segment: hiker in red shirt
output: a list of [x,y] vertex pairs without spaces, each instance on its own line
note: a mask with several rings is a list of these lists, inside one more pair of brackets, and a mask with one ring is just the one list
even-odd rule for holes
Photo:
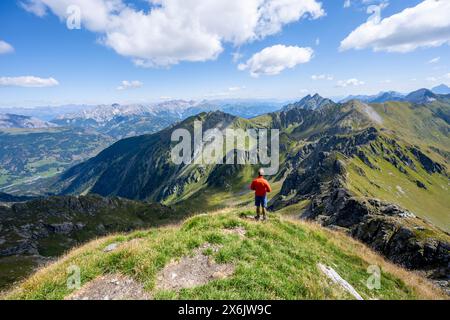
[[250,187],[250,189],[255,191],[255,200],[256,212],[257,214],[255,218],[256,220],[260,220],[261,210],[262,208],[263,220],[267,219],[266,211],[267,205],[267,193],[270,193],[272,190],[270,185],[264,177],[264,169],[261,168],[258,172],[259,174],[258,178],[254,179]]

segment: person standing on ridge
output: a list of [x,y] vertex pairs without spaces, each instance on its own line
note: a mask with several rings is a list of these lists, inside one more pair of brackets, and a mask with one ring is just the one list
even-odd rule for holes
[[259,175],[256,179],[254,179],[250,186],[251,190],[255,191],[255,200],[256,212],[257,214],[255,218],[257,220],[259,220],[261,216],[261,210],[263,215],[263,220],[267,219],[266,211],[267,205],[267,193],[270,193],[272,190],[270,185],[264,177],[264,169],[262,168],[258,171]]

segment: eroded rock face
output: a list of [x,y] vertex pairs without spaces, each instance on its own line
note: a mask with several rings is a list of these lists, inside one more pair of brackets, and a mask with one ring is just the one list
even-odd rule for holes
[[429,173],[443,173],[444,171],[444,167],[440,164],[435,162],[418,149],[414,147],[413,147],[411,148],[410,149],[411,153],[415,156],[425,170]]
[[[48,255],[46,246],[51,242],[53,249],[52,254],[63,252],[76,244],[107,233],[117,231],[129,231],[150,223],[151,216],[171,212],[169,208],[156,204],[136,203],[130,200],[118,198],[105,198],[93,195],[79,197],[71,196],[52,197],[14,204],[9,207],[0,206],[0,229],[1,233],[0,244],[0,258],[15,255]],[[126,219],[110,219],[110,215],[119,217],[123,212],[132,212],[132,216],[126,215]]]
[[421,236],[424,228],[420,227],[424,222],[415,217],[412,213],[396,205],[384,202],[377,199],[363,199],[355,197],[343,187],[343,182],[336,178],[326,191],[313,198],[310,205],[301,218],[315,220],[325,226],[345,228],[353,237],[365,243],[395,263],[410,269],[429,271],[430,277],[450,279],[450,244],[431,235]]
[[397,220],[384,217],[375,217],[371,216],[363,222],[353,227],[351,231],[352,236],[366,243],[395,263],[400,264],[410,269],[433,270],[432,276],[440,278],[450,276],[448,267],[450,262],[449,257],[450,244],[431,238],[423,239],[419,239],[417,234],[413,229],[404,226]]

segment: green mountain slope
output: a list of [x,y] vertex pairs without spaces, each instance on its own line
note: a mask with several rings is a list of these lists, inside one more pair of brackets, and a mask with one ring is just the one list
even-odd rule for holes
[[213,165],[206,166],[190,165],[175,165],[171,160],[171,135],[173,130],[181,128],[187,129],[192,133],[195,120],[203,121],[203,130],[219,127],[224,129],[238,123],[244,123],[249,121],[219,112],[214,112],[190,118],[174,127],[168,128],[156,134],[142,136],[121,140],[102,152],[98,156],[70,169],[61,176],[55,186],[62,194],[83,193],[90,192],[106,196],[115,195],[133,199],[147,199],[161,201],[174,196],[180,197],[198,187],[206,182],[208,175],[213,169]]
[[[131,297],[157,299],[355,299],[350,293],[329,279],[321,269],[320,265],[331,267],[365,299],[438,299],[446,296],[421,277],[388,263],[365,247],[341,233],[323,229],[315,225],[274,216],[266,223],[259,223],[248,218],[246,210],[225,210],[195,217],[187,220],[180,226],[160,228],[112,236],[95,241],[72,251],[59,261],[44,268],[1,297],[5,299],[61,299],[74,297],[85,298],[105,298],[105,294],[111,298],[120,293],[120,282],[124,281],[137,292]],[[82,290],[67,289],[67,269],[76,265],[80,271]],[[369,266],[378,266],[381,271],[381,287],[372,290],[367,284],[370,279]],[[198,271],[179,273],[180,281],[169,272],[184,263],[199,265]],[[114,279],[115,291],[102,292],[102,288],[112,281],[106,279]],[[113,250],[104,251],[113,244],[117,247]],[[125,292],[120,298],[131,298]],[[188,276],[192,284],[182,280]],[[212,270],[223,270],[219,272],[207,274]]]

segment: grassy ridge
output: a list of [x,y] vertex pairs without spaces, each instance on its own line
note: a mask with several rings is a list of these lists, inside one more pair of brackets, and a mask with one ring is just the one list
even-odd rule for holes
[[[404,151],[408,148],[403,147],[403,153],[413,161],[413,166],[406,166],[397,158],[404,172],[402,172],[390,162],[385,159],[381,156],[375,156],[368,145],[363,150],[369,161],[377,167],[371,168],[359,158],[355,157],[350,160],[348,175],[348,188],[360,196],[383,199],[385,201],[398,204],[418,216],[429,221],[433,224],[448,232],[450,231],[450,220],[449,209],[450,205],[449,188],[449,178],[444,174],[435,173],[431,174],[425,171],[421,165],[410,152]],[[380,140],[377,142],[383,145],[384,151],[393,147]],[[423,187],[419,187],[417,182],[423,183]]]
[[[42,269],[11,291],[3,294],[3,299],[62,299],[73,292],[66,287],[67,268],[72,265],[80,266],[82,285],[107,273],[119,273],[130,276],[144,285],[145,289],[156,299],[353,299],[348,293],[328,280],[317,268],[318,262],[331,266],[366,299],[406,299],[445,298],[424,279],[388,263],[361,244],[340,233],[327,230],[315,225],[292,220],[281,216],[272,216],[268,223],[258,223],[244,217],[252,213],[243,209],[226,209],[218,212],[196,216],[187,220],[181,225],[116,235],[94,241],[69,253],[59,261]],[[179,292],[155,290],[157,275],[162,268],[173,260],[187,255],[206,242],[221,246],[218,252],[205,251],[219,263],[231,263],[235,265],[235,273],[227,279],[215,280],[203,286],[190,289],[183,289]],[[371,290],[365,285],[369,275],[366,269],[371,265],[379,265],[382,271],[381,290]],[[244,239],[235,234],[226,234],[224,230],[240,226],[247,231]],[[121,243],[115,251],[107,253],[102,250],[111,243]]]

